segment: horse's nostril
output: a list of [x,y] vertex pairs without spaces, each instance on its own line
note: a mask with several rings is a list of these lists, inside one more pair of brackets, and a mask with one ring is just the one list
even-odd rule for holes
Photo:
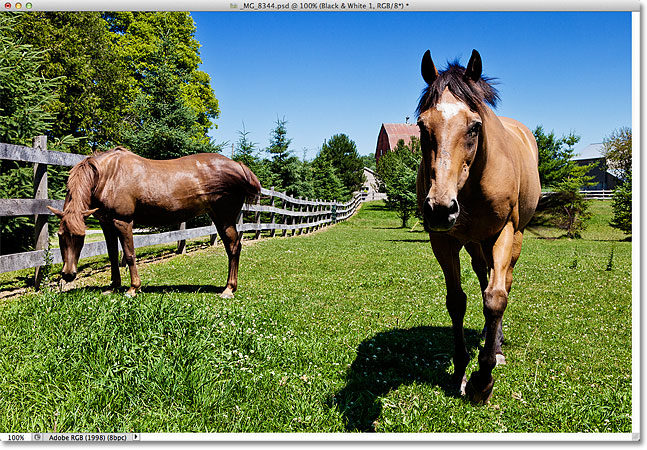
[[448,211],[450,215],[453,214],[457,213],[459,210],[459,206],[456,200],[453,199],[450,204]]

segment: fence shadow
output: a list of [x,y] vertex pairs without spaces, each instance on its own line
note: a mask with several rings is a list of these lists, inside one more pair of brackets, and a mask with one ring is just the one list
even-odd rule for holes
[[[347,431],[374,431],[374,422],[379,418],[381,411],[380,397],[401,386],[416,383],[432,384],[441,388],[447,396],[458,397],[457,389],[451,385],[449,369],[453,350],[453,335],[451,327],[436,327],[427,326],[408,329],[397,329],[379,333],[363,341],[357,348],[357,355],[346,375],[346,385],[328,399],[328,406],[341,411]],[[465,337],[468,351],[473,358],[480,341],[480,333],[471,329],[465,329]]]

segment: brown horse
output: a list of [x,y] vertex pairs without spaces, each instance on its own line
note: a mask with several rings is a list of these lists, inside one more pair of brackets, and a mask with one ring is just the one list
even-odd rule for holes
[[205,213],[211,217],[224,244],[229,260],[229,272],[226,286],[221,296],[231,298],[236,288],[241,245],[236,226],[237,218],[245,201],[254,198],[259,194],[261,187],[257,177],[244,165],[217,154],[208,153],[191,155],[171,160],[150,160],[139,156],[122,147],[117,147],[109,151],[90,156],[72,168],[67,184],[67,193],[63,211],[49,208],[61,221],[58,233],[63,262],[62,277],[67,282],[75,280],[78,261],[85,238],[85,219],[93,214],[97,217],[104,232],[111,268],[111,288],[117,288],[121,285],[117,240],[121,243],[131,276],[131,285],[126,295],[135,295],[141,284],[135,263],[135,251],[132,231],[134,222],[141,225],[167,225],[176,224]]
[[[524,229],[533,215],[540,197],[537,145],[533,135],[527,127],[512,119],[496,116],[487,105],[495,106],[499,96],[490,79],[482,76],[482,63],[479,53],[474,49],[466,69],[455,63],[450,63],[445,71],[438,73],[428,50],[422,58],[422,75],[428,86],[423,92],[417,110],[422,152],[417,181],[418,206],[423,215],[425,229],[429,234],[432,249],[443,270],[447,289],[446,304],[452,323],[454,338],[454,374],[452,380],[475,403],[486,403],[491,396],[494,382],[492,372],[497,363],[506,362],[501,351],[502,333],[501,325],[511,286],[513,268],[520,254]],[[479,369],[466,381],[465,370],[469,360],[464,338],[463,321],[466,310],[466,294],[462,291],[459,253],[462,247],[466,248],[479,281],[482,292],[485,321],[485,343],[478,357]]]

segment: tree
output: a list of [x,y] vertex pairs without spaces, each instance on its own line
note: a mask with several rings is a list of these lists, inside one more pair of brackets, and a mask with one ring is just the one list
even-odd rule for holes
[[336,134],[323,143],[320,153],[324,157],[330,162],[336,171],[337,176],[342,182],[345,188],[344,197],[349,197],[354,192],[359,190],[365,180],[363,172],[363,163],[357,151],[356,144],[346,134]]
[[544,132],[543,128],[540,124],[533,132],[538,146],[539,161],[538,164],[540,180],[542,187],[551,187],[565,179],[569,174],[575,164],[572,160],[574,153],[574,146],[581,138],[572,133],[558,139],[552,130],[548,135]]
[[271,186],[284,191],[290,195],[302,195],[298,190],[299,176],[299,160],[292,152],[289,147],[291,139],[287,137],[286,120],[277,118],[276,125],[270,134],[270,144],[266,150],[271,156],[269,163]]
[[120,140],[119,127],[126,109],[132,102],[124,61],[116,54],[106,23],[97,12],[34,12],[21,15],[16,32],[28,43],[43,51],[43,64],[38,71],[44,78],[65,80],[57,87],[57,99],[48,106],[55,119],[47,133],[50,139],[70,135],[78,138],[72,150],[86,155],[92,149],[116,145]]
[[200,44],[195,38],[195,23],[188,12],[112,12],[103,14],[103,18],[108,24],[115,50],[120,60],[124,61],[129,78],[130,89],[125,93],[129,98],[134,99],[145,84],[145,78],[151,73],[155,72],[158,51],[161,46],[167,47],[166,63],[174,82],[179,86],[179,95],[185,105],[195,113],[196,123],[196,139],[200,139],[204,144],[208,143],[207,131],[214,126],[212,120],[218,117],[220,112],[218,102],[210,85],[210,76],[198,69],[201,62],[199,51]]
[[376,164],[375,155],[374,154],[370,154],[368,155],[364,155],[360,156],[363,166],[368,168],[374,171],[376,171],[377,167]]
[[632,168],[632,129],[628,127],[623,127],[613,131],[611,135],[607,137],[603,140],[603,148],[602,153],[605,158],[608,169],[623,181],[627,179],[631,176]]
[[548,212],[554,225],[565,231],[568,238],[579,238],[588,225],[588,221],[592,216],[589,210],[590,203],[581,192],[582,187],[593,184],[591,181],[594,177],[586,175],[590,169],[590,165],[584,166],[579,166],[575,165],[567,176],[562,180],[555,184],[555,200],[554,205]]
[[220,151],[210,141],[205,139],[195,111],[189,107],[181,95],[181,84],[177,82],[177,69],[171,64],[173,43],[163,38],[158,44],[158,50],[151,56],[152,68],[144,73],[140,91],[137,96],[130,119],[124,122],[123,140],[126,145],[142,156],[154,159],[170,159],[201,152]]
[[615,131],[603,141],[603,153],[610,171],[617,175],[622,182],[614,189],[612,206],[613,212],[613,218],[611,222],[611,226],[619,229],[628,235],[632,233],[632,130],[628,127],[623,127]]
[[236,142],[233,155],[233,159],[241,162],[247,166],[253,171],[258,162],[259,158],[256,154],[257,144],[249,140],[248,136],[251,132],[246,131],[243,123],[243,130],[238,132],[239,134],[239,140]]
[[320,151],[312,164],[312,171],[314,194],[317,198],[325,200],[344,200],[345,186],[338,176],[336,171],[327,155]]
[[401,138],[398,142],[395,149],[382,156],[377,164],[377,172],[382,184],[380,190],[387,193],[387,207],[396,211],[403,227],[407,225],[408,220],[414,215],[417,208],[416,191],[416,183],[417,173],[421,158],[420,143],[417,138],[413,137],[408,147]]
[[[46,133],[54,120],[49,108],[56,99],[56,91],[62,80],[43,78],[42,71],[44,60],[43,52],[26,43],[16,32],[20,19],[19,15],[5,13],[0,16],[0,142],[24,145],[31,145],[31,141],[34,136]],[[27,164],[0,159],[0,198],[29,198],[33,196],[33,168]],[[33,229],[34,225],[32,217],[14,217],[0,219],[0,237],[3,237],[1,250],[4,254],[24,251],[33,246]]]
[[613,227],[621,230],[627,235],[632,234],[632,176],[630,172],[624,182],[614,190],[612,202],[613,218],[610,224]]

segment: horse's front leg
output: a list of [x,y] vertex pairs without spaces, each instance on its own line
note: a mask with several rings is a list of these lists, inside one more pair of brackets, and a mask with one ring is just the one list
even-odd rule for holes
[[125,294],[129,296],[135,296],[141,285],[141,283],[136,266],[136,262],[133,235],[132,231],[133,227],[133,221],[127,222],[118,220],[114,220],[114,224],[120,239],[124,253],[124,257],[129,268],[131,280],[131,286]]
[[112,222],[105,222],[101,221],[100,224],[104,233],[111,269],[111,283],[110,290],[115,290],[121,286],[121,277],[119,267],[118,235],[117,231]]
[[483,294],[484,312],[487,331],[484,345],[479,355],[479,370],[472,374],[466,389],[471,401],[475,403],[487,403],[492,395],[494,380],[492,376],[492,372],[497,363],[496,355],[498,343],[500,342],[501,324],[504,312],[507,306],[508,296],[507,279],[512,257],[515,231],[513,225],[510,221],[500,233],[493,243],[483,248],[487,258],[491,254],[491,266],[489,283]]
[[460,394],[464,394],[466,382],[465,372],[469,361],[469,355],[466,348],[463,323],[466,310],[467,298],[461,287],[459,254],[462,244],[455,239],[447,235],[430,234],[432,249],[443,271],[447,290],[446,305],[451,319],[454,339],[454,373],[452,377],[452,384]]

